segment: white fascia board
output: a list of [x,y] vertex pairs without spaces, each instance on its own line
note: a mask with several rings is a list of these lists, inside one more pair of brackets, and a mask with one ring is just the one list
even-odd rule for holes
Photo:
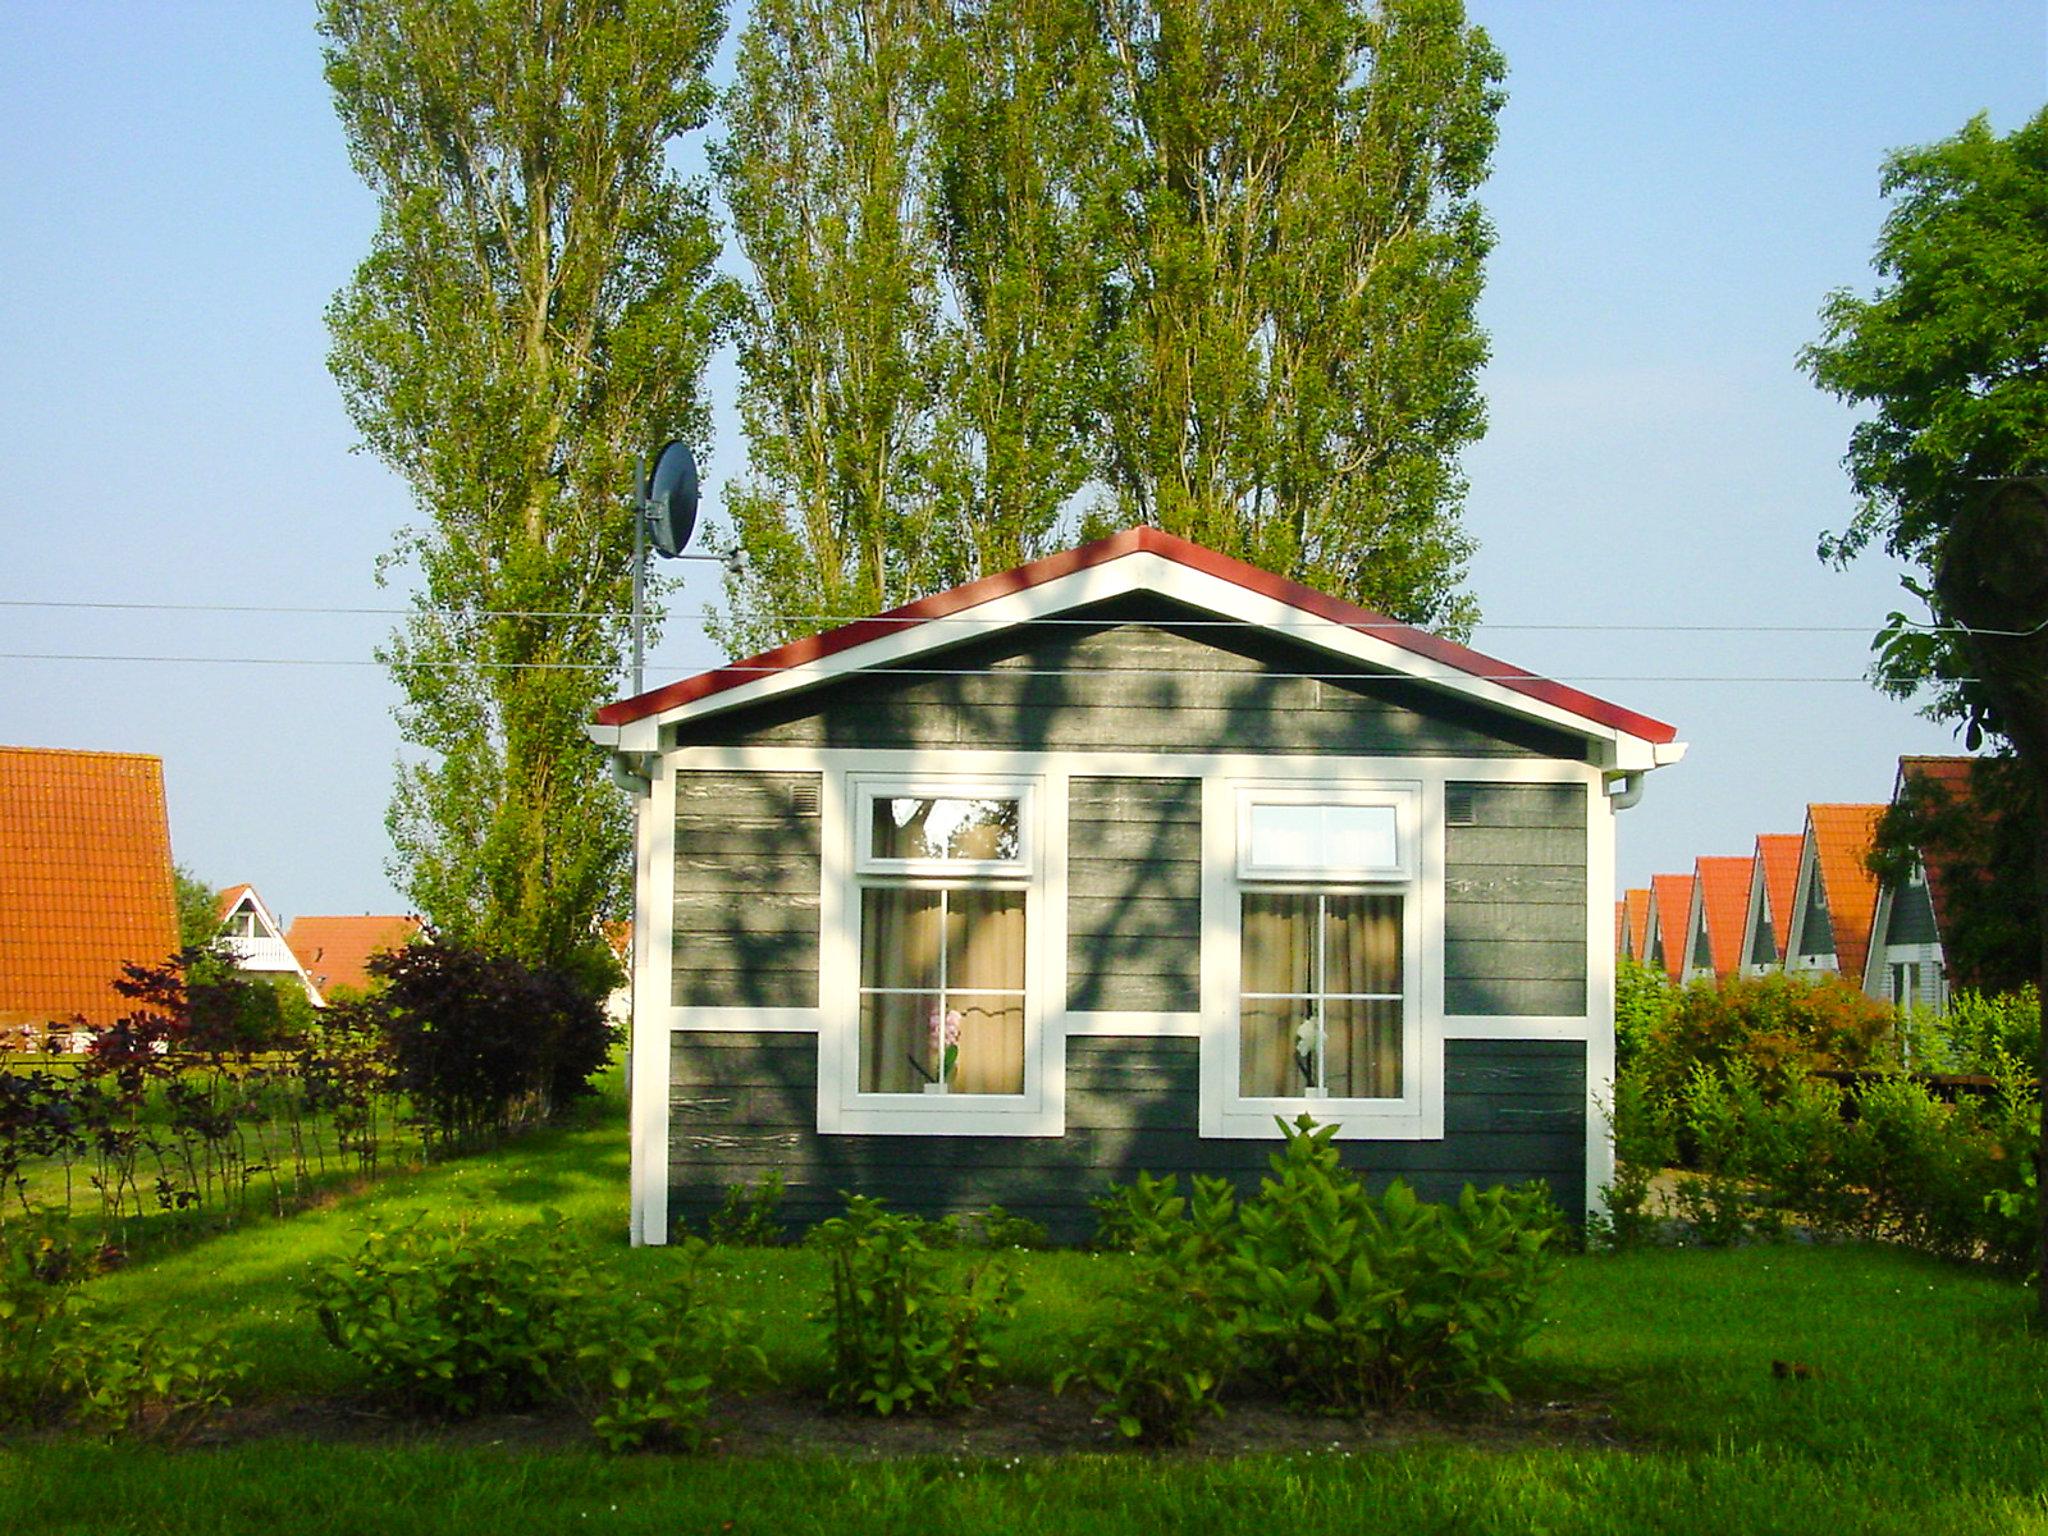
[[947,645],[1132,593],[1156,595],[1220,617],[1274,630],[1305,645],[1408,679],[1432,685],[1514,715],[1546,724],[1600,743],[1602,766],[1652,768],[1678,759],[1669,749],[1417,653],[1384,639],[1151,553],[1139,552],[941,618],[923,620],[819,660],[772,673],[618,728],[618,750],[657,750],[660,728],[739,708],[850,674],[909,660]]

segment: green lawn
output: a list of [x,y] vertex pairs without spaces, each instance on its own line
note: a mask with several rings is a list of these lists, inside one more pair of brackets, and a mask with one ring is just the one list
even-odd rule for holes
[[[1664,1251],[1569,1261],[1517,1390],[1529,1398],[1609,1402],[1627,1448],[1486,1448],[1445,1440],[1377,1450],[1196,1460],[1129,1454],[1001,1462],[605,1458],[595,1452],[525,1453],[423,1442],[365,1447],[273,1441],[180,1453],[48,1439],[0,1451],[0,1531],[484,1532],[509,1529],[809,1532],[1164,1531],[1633,1532],[2048,1532],[2048,1344],[2027,1333],[2030,1296],[2011,1283],[1881,1249],[1787,1246],[1728,1252]],[[660,1286],[676,1254],[624,1248],[625,1143],[616,1111],[605,1108],[584,1125],[526,1138],[501,1153],[397,1177],[329,1206],[161,1255],[93,1283],[101,1301],[133,1315],[221,1325],[256,1366],[251,1391],[275,1395],[353,1391],[358,1379],[299,1311],[297,1288],[312,1260],[349,1249],[364,1222],[408,1210],[518,1217],[554,1208],[609,1247],[607,1262],[621,1285]],[[823,1347],[807,1316],[823,1285],[812,1255],[781,1251],[714,1254],[715,1287],[753,1317],[786,1384],[816,1381]],[[1004,1350],[1020,1380],[1042,1383],[1060,1363],[1065,1335],[1086,1328],[1109,1259],[1061,1252],[1019,1259],[1026,1304]],[[1774,1359],[1812,1367],[1807,1378],[1774,1377]]]

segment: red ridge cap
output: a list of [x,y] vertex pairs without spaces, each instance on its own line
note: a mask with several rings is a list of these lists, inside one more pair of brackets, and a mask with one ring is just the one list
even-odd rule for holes
[[594,718],[601,725],[621,726],[729,690],[767,674],[815,662],[932,619],[942,618],[1135,553],[1150,553],[1347,627],[1369,632],[1403,650],[1490,681],[1534,699],[1658,744],[1674,741],[1677,728],[1408,625],[1153,527],[1140,526],[932,595],[870,618],[857,620],[601,708]]

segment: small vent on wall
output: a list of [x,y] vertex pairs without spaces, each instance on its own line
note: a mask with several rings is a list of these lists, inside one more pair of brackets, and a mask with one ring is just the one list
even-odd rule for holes
[[816,777],[807,776],[794,782],[790,787],[789,797],[791,814],[798,817],[817,817],[820,813],[820,786]]
[[1475,798],[1473,785],[1464,783],[1447,783],[1445,787],[1445,822],[1448,827],[1467,827],[1476,825]]

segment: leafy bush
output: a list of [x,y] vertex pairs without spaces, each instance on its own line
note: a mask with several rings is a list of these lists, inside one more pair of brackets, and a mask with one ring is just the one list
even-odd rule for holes
[[782,1242],[786,1234],[779,1217],[784,1190],[784,1177],[779,1170],[771,1170],[763,1175],[757,1187],[741,1183],[729,1186],[719,1209],[706,1220],[707,1236],[712,1243],[728,1246],[773,1246]]
[[477,1139],[503,1129],[525,1116],[544,1117],[592,1090],[590,1080],[608,1059],[612,1042],[601,1001],[567,973],[529,967],[512,957],[436,938],[379,954],[368,967],[382,985],[369,997],[348,1006],[364,1011],[390,1048],[398,1085],[410,1096],[424,1123],[446,1142]]
[[567,1395],[581,1408],[601,1442],[614,1453],[660,1445],[696,1451],[703,1442],[712,1391],[719,1385],[767,1375],[766,1355],[743,1332],[737,1313],[709,1306],[698,1291],[695,1268],[704,1246],[694,1238],[684,1240],[685,1268],[661,1298],[625,1297],[595,1309],[575,1353],[578,1369],[566,1378]]
[[1541,1293],[1554,1270],[1564,1224],[1543,1189],[1464,1191],[1452,1207],[1422,1202],[1398,1179],[1376,1200],[1342,1164],[1331,1127],[1304,1116],[1290,1127],[1257,1195],[1239,1204],[1227,1181],[1196,1179],[1191,1200],[1179,1196],[1175,1179],[1145,1178],[1096,1202],[1106,1236],[1139,1255],[1135,1292],[1123,1298],[1115,1331],[1091,1343],[1101,1360],[1069,1374],[1097,1386],[1124,1434],[1145,1438],[1183,1437],[1241,1361],[1245,1373],[1294,1398],[1339,1412],[1475,1393],[1506,1395],[1499,1371],[1536,1328]]
[[583,1340],[580,1330],[595,1285],[587,1262],[572,1249],[560,1218],[512,1230],[487,1230],[464,1225],[429,1230],[417,1215],[407,1224],[368,1233],[358,1254],[317,1267],[307,1286],[309,1302],[329,1343],[365,1364],[375,1385],[410,1409],[459,1418],[495,1409],[528,1407],[558,1392]]
[[162,1328],[137,1331],[88,1327],[77,1331],[66,1357],[73,1416],[84,1428],[105,1435],[179,1443],[230,1406],[233,1386],[249,1373],[248,1364],[234,1360],[225,1341],[212,1330],[175,1338]]
[[1008,1270],[992,1260],[971,1267],[956,1286],[947,1284],[924,1236],[924,1223],[888,1212],[879,1199],[848,1195],[845,1214],[820,1223],[810,1240],[828,1254],[831,1277],[829,1322],[831,1354],[830,1400],[836,1404],[866,1406],[885,1416],[893,1411],[968,1406],[993,1384],[1001,1363],[988,1345],[988,1330],[1013,1312],[1014,1290]]
[[1858,1068],[1870,1064],[1890,1038],[1895,1023],[1892,1008],[1871,999],[1837,976],[1814,980],[1778,974],[1759,977],[1696,981],[1677,993],[1667,1016],[1652,1029],[1642,1057],[1652,1091],[1675,1103],[1698,1068],[1719,1075],[1734,1061],[1745,1064],[1766,1092],[1775,1092],[1791,1070],[1803,1073],[1820,1068]]
[[1236,1289],[1204,1234],[1190,1225],[1176,1243],[1162,1239],[1137,1256],[1114,1291],[1111,1317],[1098,1333],[1083,1343],[1080,1365],[1061,1370],[1053,1380],[1056,1392],[1080,1382],[1101,1395],[1099,1417],[1113,1424],[1123,1437],[1148,1443],[1186,1443],[1204,1418],[1222,1414],[1220,1394],[1243,1362],[1245,1326],[1243,1308]]
[[990,1205],[986,1209],[957,1219],[955,1225],[960,1235],[960,1246],[996,1250],[1009,1249],[1041,1250],[1051,1246],[1050,1234],[1042,1223],[1010,1212],[1000,1205]]
[[1640,1064],[1618,1071],[1608,1114],[1614,1150],[1614,1174],[1604,1190],[1606,1215],[1589,1218],[1588,1239],[1622,1247],[1641,1243],[1655,1231],[1661,1219],[1652,1204],[1653,1183],[1676,1157],[1676,1135],[1671,1105],[1654,1093]]
[[1455,1207],[1423,1202],[1399,1179],[1377,1201],[1340,1162],[1332,1126],[1317,1127],[1304,1115],[1273,1159],[1273,1174],[1239,1210],[1241,1233],[1230,1262],[1247,1306],[1248,1328],[1264,1372],[1291,1397],[1341,1411],[1476,1393],[1507,1396],[1497,1372],[1535,1330],[1541,1291],[1553,1273],[1564,1224],[1542,1189],[1464,1191]]
[[2038,989],[2030,984],[2015,991],[1993,994],[1962,990],[1953,996],[1945,1013],[1915,1010],[1902,1020],[1903,1064],[1930,1073],[1994,1074],[2015,1063],[2030,1068],[2038,1058],[2040,1038],[2040,1005]]
[[1642,1058],[1651,1040],[1668,1019],[1679,994],[1662,969],[1624,958],[1617,960],[1615,982],[1615,1034],[1617,1071],[1626,1070]]
[[73,1282],[84,1277],[90,1264],[73,1248],[69,1225],[44,1218],[17,1221],[0,1229],[0,1426],[37,1422],[55,1412],[68,1396],[65,1364],[80,1312]]

